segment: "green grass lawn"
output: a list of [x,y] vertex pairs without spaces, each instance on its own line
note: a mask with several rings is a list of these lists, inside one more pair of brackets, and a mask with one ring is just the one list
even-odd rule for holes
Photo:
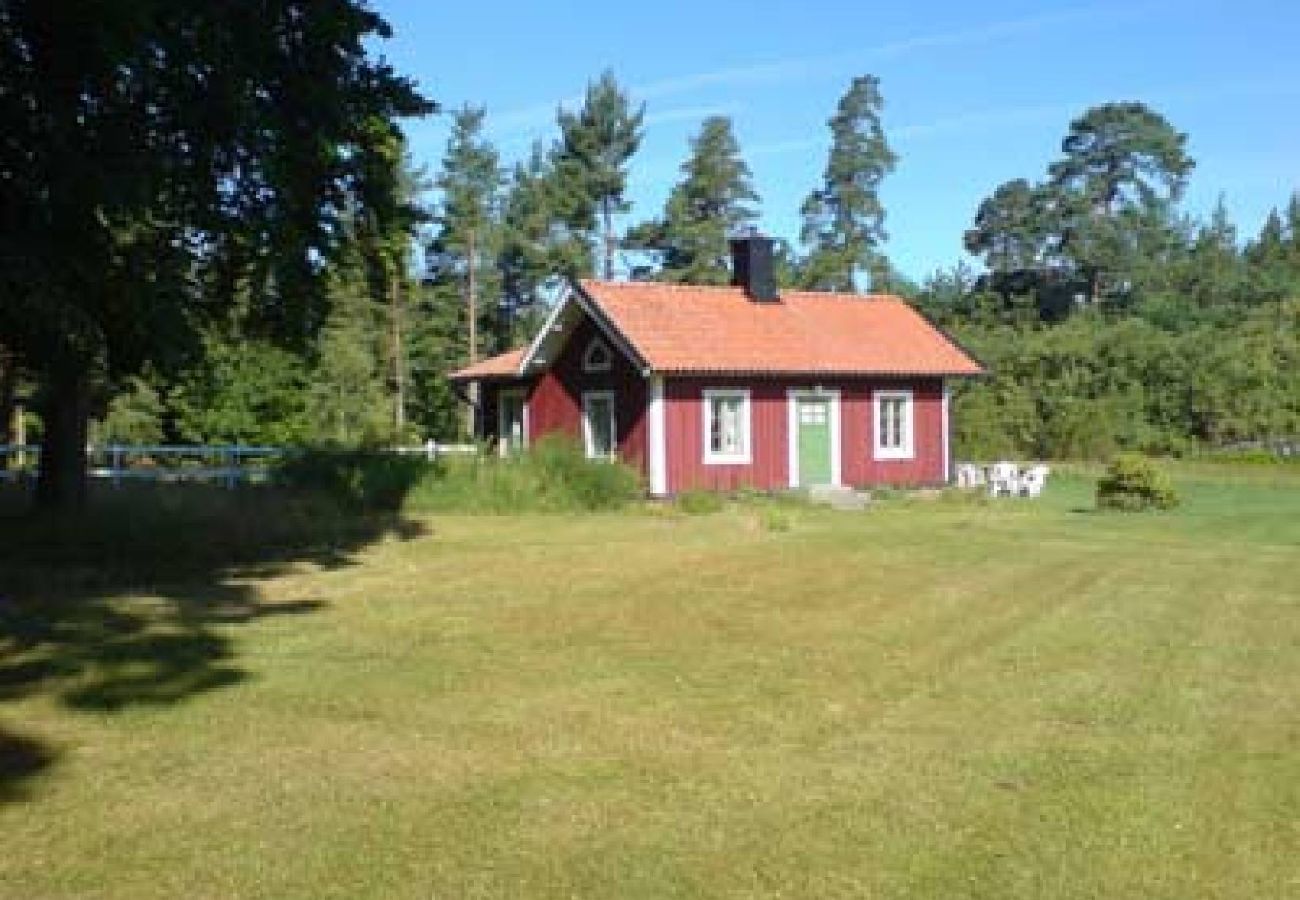
[[[253,554],[228,567],[215,550],[192,568],[123,564],[109,575],[23,538],[16,520],[3,525],[5,571],[20,590],[0,603],[0,897],[402,897],[711,897],[1264,898],[1300,896],[1300,471],[1200,468],[1175,473],[1185,504],[1171,514],[1093,514],[1087,473],[1056,478],[1041,501],[888,500],[861,514],[794,509],[783,532],[748,505],[704,517],[640,513],[580,516],[428,517],[342,537],[304,553]],[[200,532],[183,538],[197,547],[215,539]]]

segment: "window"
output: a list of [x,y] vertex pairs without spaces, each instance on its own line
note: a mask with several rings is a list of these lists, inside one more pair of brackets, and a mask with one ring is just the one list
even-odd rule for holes
[[750,394],[748,390],[732,389],[708,389],[703,392],[704,463],[709,464],[746,464],[751,461],[750,418]]
[[526,404],[525,391],[521,389],[502,389],[498,395],[498,426],[497,433],[501,455],[508,455],[522,451],[527,445]]
[[878,391],[875,395],[874,409],[875,413],[875,459],[911,459],[913,455],[913,397],[911,391]]
[[612,366],[612,355],[608,346],[599,338],[593,338],[586,348],[583,358],[583,371],[589,373],[610,371]]
[[588,459],[614,459],[617,449],[617,429],[614,392],[610,391],[584,392],[582,396],[584,442]]

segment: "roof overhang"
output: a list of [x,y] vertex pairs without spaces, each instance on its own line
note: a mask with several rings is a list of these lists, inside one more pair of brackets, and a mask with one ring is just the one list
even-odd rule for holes
[[653,369],[631,342],[619,331],[593,298],[585,292],[579,284],[569,280],[540,330],[524,354],[517,376],[535,375],[545,371],[553,364],[573,332],[584,318],[590,318],[608,341],[614,344],[642,375],[648,376]]

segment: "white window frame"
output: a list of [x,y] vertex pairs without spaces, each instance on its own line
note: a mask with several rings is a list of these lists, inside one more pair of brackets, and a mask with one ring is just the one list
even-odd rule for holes
[[[751,391],[747,388],[707,388],[702,391],[702,430],[703,462],[707,465],[746,465],[752,463],[752,414]],[[717,400],[737,398],[741,399],[741,425],[743,440],[743,451],[738,453],[714,452],[711,445],[713,401]]]
[[[582,410],[582,425],[585,454],[588,459],[611,460],[617,458],[618,440],[618,419],[615,392],[611,390],[584,391],[581,396]],[[594,444],[594,437],[591,419],[591,403],[606,398],[609,403],[611,435],[611,446],[609,455],[596,454]]]
[[[583,356],[582,365],[584,373],[599,373],[608,372],[612,370],[613,353],[608,344],[601,337],[593,337],[586,347]],[[592,358],[599,352],[603,353],[603,359],[596,359]]]
[[[915,458],[915,409],[914,394],[913,390],[892,389],[875,391],[872,402],[873,428],[873,446],[874,458],[878,460],[909,460]],[[885,447],[882,443],[882,410],[884,401],[903,400],[902,441],[899,447]]]
[[516,399],[520,400],[522,441],[519,450],[526,450],[529,445],[529,419],[527,399],[527,389],[522,387],[500,389],[497,393],[497,437],[501,454],[505,455],[509,452],[507,448],[507,435],[505,409],[505,403],[507,399]]

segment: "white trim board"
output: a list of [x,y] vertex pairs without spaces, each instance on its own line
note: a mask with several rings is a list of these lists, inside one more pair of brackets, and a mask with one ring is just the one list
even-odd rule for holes
[[648,380],[648,406],[647,431],[649,482],[650,493],[654,496],[667,496],[669,492],[667,462],[666,409],[664,378],[659,375],[651,375]]
[[952,483],[951,446],[951,427],[950,410],[951,388],[947,381],[944,381],[942,391],[942,442],[943,480],[944,484]]
[[831,470],[832,486],[843,486],[841,440],[841,405],[840,390],[836,388],[789,388],[787,392],[788,483],[791,488],[801,488],[799,481],[798,418],[797,403],[799,399],[814,399],[829,400],[830,415]]

